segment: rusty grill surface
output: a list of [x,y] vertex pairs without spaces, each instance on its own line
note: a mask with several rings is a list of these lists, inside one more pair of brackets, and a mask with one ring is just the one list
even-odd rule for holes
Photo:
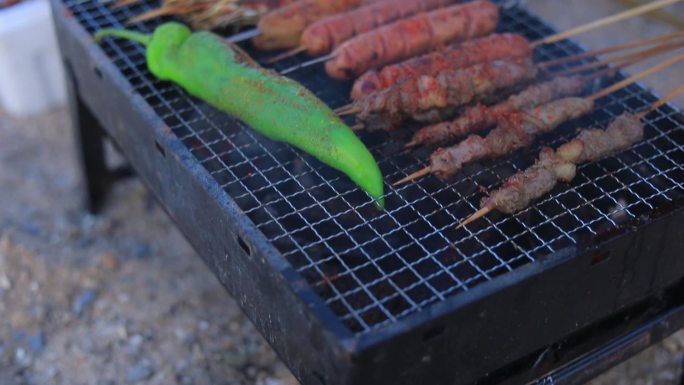
[[[352,332],[359,334],[404,318],[455,295],[568,247],[581,248],[612,237],[628,226],[666,209],[682,197],[684,177],[684,121],[679,113],[667,105],[647,117],[645,140],[626,152],[602,162],[581,166],[573,184],[559,186],[549,195],[514,217],[494,213],[468,228],[456,231],[454,226],[477,209],[483,192],[497,187],[506,177],[532,164],[542,144],[555,146],[572,136],[576,127],[604,126],[625,110],[637,111],[655,101],[655,97],[636,84],[599,101],[596,113],[541,138],[531,150],[500,160],[470,166],[447,183],[431,177],[397,188],[386,186],[387,211],[378,212],[365,194],[339,173],[287,145],[275,143],[183,92],[178,86],[156,80],[146,68],[143,48],[139,44],[107,38],[102,48],[127,79],[246,214],[307,281]],[[402,138],[383,133],[360,134],[379,162],[388,183],[425,166],[430,153],[427,149],[401,155]],[[66,4],[89,33],[110,26],[124,27],[128,18],[155,7],[155,2],[144,2],[112,10],[100,1],[66,0]],[[348,103],[349,84],[336,82],[326,76],[320,64],[291,74],[334,108]],[[533,41],[552,32],[550,27],[520,8],[505,9],[499,30],[517,32]],[[581,49],[570,41],[538,48],[535,57],[538,62],[575,53]],[[133,29],[150,32],[161,20],[132,24]],[[300,56],[278,64],[281,70],[308,58]],[[244,45],[258,60],[266,57]]]

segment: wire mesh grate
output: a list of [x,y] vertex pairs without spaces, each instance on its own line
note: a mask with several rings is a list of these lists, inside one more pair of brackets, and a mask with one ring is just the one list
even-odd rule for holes
[[[648,116],[645,140],[628,151],[601,162],[581,166],[574,183],[557,187],[546,197],[515,216],[494,214],[467,228],[456,231],[455,224],[476,210],[484,188],[489,190],[499,185],[504,178],[532,164],[542,144],[554,146],[573,136],[575,127],[602,127],[625,110],[639,110],[657,99],[636,84],[600,100],[594,114],[542,137],[532,149],[504,159],[469,166],[447,183],[431,177],[397,188],[387,186],[387,211],[378,212],[365,194],[337,172],[286,145],[274,143],[181,91],[177,86],[156,80],[146,69],[143,48],[134,43],[107,39],[102,46],[115,65],[251,220],[302,275],[351,331],[359,334],[400,319],[564,248],[605,239],[617,228],[668,206],[682,198],[684,122],[680,114],[666,106]],[[364,133],[361,137],[375,155],[388,182],[396,180],[424,166],[430,154],[425,149],[402,155],[402,137],[390,137],[385,133]],[[66,0],[66,4],[89,33],[109,26],[124,26],[127,19],[158,5],[145,1],[113,10],[100,1]],[[319,65],[291,74],[334,108],[347,103],[350,84],[331,81]],[[504,10],[500,30],[521,33],[532,41],[553,32],[546,24],[519,7]],[[580,48],[568,41],[537,48],[536,59],[542,61],[579,52]],[[133,24],[132,28],[149,32],[164,19]],[[288,67],[304,59],[302,55],[279,63],[277,69]],[[258,60],[265,58],[246,44],[245,48]]]

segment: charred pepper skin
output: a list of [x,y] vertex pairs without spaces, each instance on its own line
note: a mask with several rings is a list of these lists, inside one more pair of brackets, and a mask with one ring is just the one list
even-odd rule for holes
[[241,120],[272,140],[286,142],[315,157],[324,163],[344,173],[373,198],[380,209],[384,208],[384,187],[382,174],[372,154],[351,129],[324,103],[299,83],[254,65],[217,35],[209,32],[193,32],[182,24],[170,22],[159,26],[151,36],[125,30],[103,29],[94,36],[98,41],[107,36],[121,37],[139,42],[147,47],[146,59],[149,70],[160,79],[174,82],[196,97]]

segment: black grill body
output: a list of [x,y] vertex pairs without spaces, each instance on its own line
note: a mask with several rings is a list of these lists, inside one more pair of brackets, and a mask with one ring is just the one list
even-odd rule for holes
[[[647,324],[648,341],[628,344],[633,353],[682,325],[680,280],[684,274],[682,222],[684,119],[672,106],[664,106],[647,117],[646,140],[617,157],[581,167],[573,184],[558,187],[548,196],[514,217],[495,214],[466,229],[455,231],[457,223],[475,210],[482,195],[478,187],[494,188],[506,177],[532,163],[541,145],[556,145],[572,136],[576,127],[603,126],[625,110],[638,111],[657,99],[638,84],[600,100],[596,113],[542,138],[532,149],[501,160],[471,166],[448,183],[429,178],[398,188],[387,187],[387,210],[382,213],[343,176],[284,144],[273,143],[228,116],[191,97],[173,84],[157,80],[146,70],[144,48],[134,43],[109,39],[97,46],[90,36],[99,28],[123,25],[128,18],[156,6],[150,1],[112,10],[99,1],[52,0],[57,32],[69,79],[71,103],[92,199],[111,181],[98,156],[100,135],[110,136],[212,270],[301,382],[305,384],[423,384],[524,383],[569,363],[604,344]],[[430,152],[399,154],[402,141],[382,133],[361,135],[379,162],[389,182],[423,166]],[[317,65],[292,74],[334,108],[347,103],[350,84],[333,82]],[[553,32],[549,26],[520,7],[504,10],[500,30],[522,33],[532,41]],[[536,50],[539,61],[581,51],[575,43],[566,41]],[[160,20],[134,24],[136,30],[151,32]],[[279,64],[280,70],[305,59],[301,56]],[[654,321],[673,314],[666,327]],[[609,353],[607,362],[617,363],[618,357]],[[245,46],[259,61],[265,57]]]

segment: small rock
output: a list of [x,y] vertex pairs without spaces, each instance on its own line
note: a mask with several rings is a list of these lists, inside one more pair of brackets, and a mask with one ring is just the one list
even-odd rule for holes
[[248,378],[253,379],[255,378],[258,372],[256,367],[255,367],[251,365],[250,366],[246,368],[245,373],[248,377]]
[[126,349],[126,352],[128,355],[135,356],[139,354],[141,350],[144,339],[141,335],[136,334],[129,338]]
[[225,352],[222,357],[223,359],[222,361],[227,365],[234,368],[238,368],[243,366],[249,362],[249,358],[244,352],[238,351],[231,351],[229,352]]
[[84,249],[89,247],[95,243],[95,239],[91,237],[87,236],[83,237],[81,237],[77,242],[78,247],[81,247],[79,248]]
[[209,324],[207,321],[202,320],[198,322],[198,327],[201,331],[205,331],[208,330],[209,326]]
[[112,254],[110,253],[105,253],[101,255],[100,255],[99,259],[100,261],[100,265],[105,269],[109,271],[113,271],[117,270],[118,266],[118,261],[116,257]]
[[37,236],[41,235],[42,232],[40,226],[34,223],[27,223],[22,226],[23,231],[28,234],[30,235]]
[[16,344],[23,344],[27,337],[26,332],[19,330],[21,331],[17,331],[12,334],[12,342]]
[[126,374],[128,381],[133,382],[139,382],[144,381],[150,378],[155,373],[149,363],[145,362],[142,362],[128,369],[127,370]]
[[678,352],[680,348],[678,343],[672,338],[668,338],[664,340],[663,340],[662,344],[665,349],[670,353],[672,354]]
[[72,311],[78,315],[80,315],[86,310],[93,304],[97,297],[97,293],[93,290],[86,290],[76,297],[72,304]]
[[134,257],[139,258],[146,258],[150,256],[152,252],[149,244],[141,241],[142,242],[136,242],[132,245],[131,249],[131,253]]
[[180,383],[183,385],[192,385],[193,383],[193,381],[191,377],[187,376],[182,376],[180,380]]
[[28,366],[30,365],[32,361],[31,356],[27,353],[25,349],[21,348],[17,348],[15,352],[15,361],[18,365],[23,366]]
[[4,274],[3,274],[1,275],[0,276],[0,289],[6,290],[10,290],[12,286],[11,282],[8,277]]
[[269,377],[268,377],[264,379],[264,385],[283,385],[284,383],[283,381],[275,378]]
[[41,331],[33,335],[28,338],[27,343],[28,347],[35,353],[38,354],[42,352],[44,350],[45,346],[45,337],[44,333]]

